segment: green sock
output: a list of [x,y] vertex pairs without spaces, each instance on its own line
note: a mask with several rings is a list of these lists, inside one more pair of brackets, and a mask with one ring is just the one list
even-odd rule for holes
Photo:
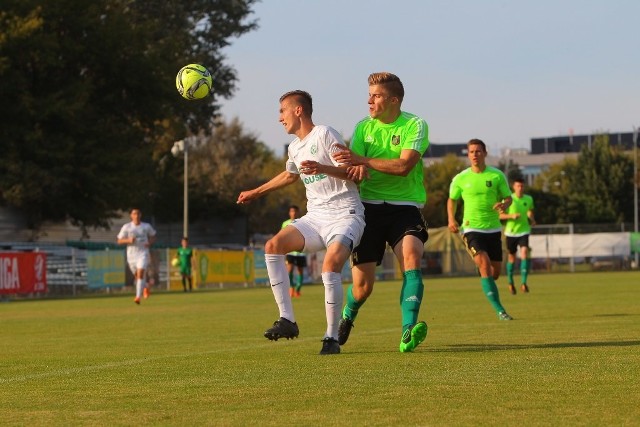
[[506,265],[506,272],[509,285],[514,283],[513,278],[514,263],[512,262],[507,262]]
[[365,303],[366,299],[361,301],[357,301],[353,295],[353,284],[348,287],[347,293],[347,301],[345,306],[343,310],[343,317],[348,319],[355,322],[358,312],[359,308]]
[[496,312],[497,313],[504,312],[505,310],[500,301],[499,297],[499,293],[497,287],[493,278],[489,277],[487,278],[481,278],[481,283],[483,291]]
[[289,279],[290,287],[294,287],[293,276],[293,269],[292,271],[288,273]]
[[300,274],[298,275],[297,276],[296,287],[296,291],[300,291],[301,288],[303,284],[303,276],[304,275]]
[[521,282],[522,284],[526,284],[528,275],[530,262],[529,259],[522,259],[521,262],[520,270],[521,276]]
[[424,290],[424,285],[422,279],[422,275],[420,270],[410,270],[403,273],[403,282],[400,297],[400,303],[402,315],[402,319],[403,331],[414,325],[418,322],[418,317]]

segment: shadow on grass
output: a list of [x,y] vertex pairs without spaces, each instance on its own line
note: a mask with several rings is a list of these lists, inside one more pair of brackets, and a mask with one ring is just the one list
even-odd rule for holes
[[635,314],[621,313],[613,313],[609,314],[597,314],[592,317],[618,317],[635,316]]
[[604,341],[586,342],[564,343],[523,344],[466,344],[452,345],[447,348],[433,349],[425,349],[426,351],[435,352],[470,352],[495,351],[510,350],[533,349],[538,349],[577,348],[606,347],[617,347],[640,346],[640,340],[632,341]]

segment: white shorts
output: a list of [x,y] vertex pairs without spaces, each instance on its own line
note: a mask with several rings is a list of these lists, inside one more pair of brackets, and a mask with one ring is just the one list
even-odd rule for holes
[[131,272],[135,275],[136,271],[142,269],[147,270],[150,262],[148,254],[143,255],[139,255],[135,257],[129,258],[127,260]]
[[343,236],[352,242],[351,251],[358,245],[362,236],[365,226],[364,215],[347,213],[343,215],[329,216],[312,213],[307,214],[291,223],[303,236],[305,241],[303,252],[308,253],[313,253],[327,248],[337,236]]

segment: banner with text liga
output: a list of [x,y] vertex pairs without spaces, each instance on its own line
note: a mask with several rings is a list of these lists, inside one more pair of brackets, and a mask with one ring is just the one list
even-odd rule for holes
[[41,292],[43,293],[47,291],[46,271],[46,254],[38,252],[13,253],[8,252],[6,253],[0,253],[0,294],[23,294]]

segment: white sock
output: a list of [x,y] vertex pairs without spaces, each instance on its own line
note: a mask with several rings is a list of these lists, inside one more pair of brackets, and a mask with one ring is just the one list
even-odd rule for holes
[[135,281],[136,287],[136,298],[141,298],[142,294],[142,291],[144,287],[142,279],[136,279],[136,283]]
[[338,328],[341,317],[343,302],[343,291],[341,278],[341,274],[336,272],[325,272],[321,274],[325,290],[325,307],[327,323],[327,330],[325,336],[326,337],[338,338]]
[[291,298],[289,292],[290,283],[285,261],[285,255],[269,254],[265,254],[265,261],[272,291],[280,313],[280,317],[283,317],[295,323],[295,318]]

